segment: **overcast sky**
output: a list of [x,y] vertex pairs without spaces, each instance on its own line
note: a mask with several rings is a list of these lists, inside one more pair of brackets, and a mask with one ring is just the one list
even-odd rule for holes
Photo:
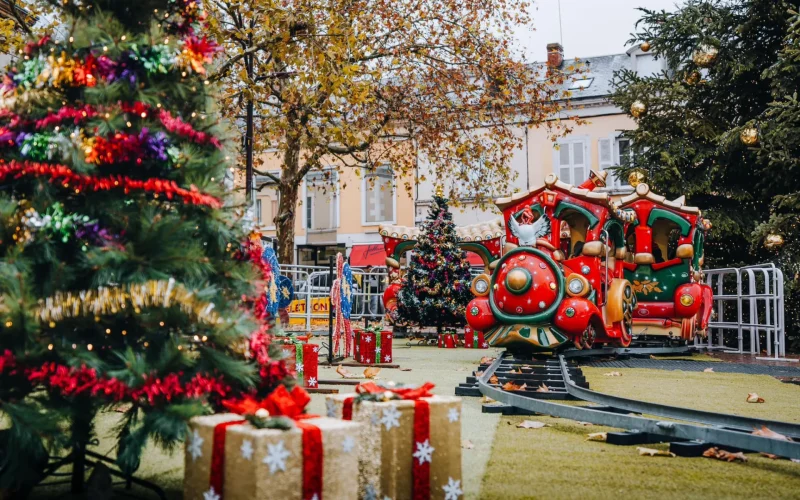
[[564,48],[566,58],[584,57],[622,53],[626,50],[625,44],[634,30],[635,23],[642,15],[636,8],[641,7],[652,9],[672,11],[682,0],[560,0],[561,8],[561,25],[564,36],[559,35],[559,0],[532,0],[533,4],[530,15],[533,19],[534,31],[522,31],[518,34],[519,42],[524,49],[528,61],[542,61],[546,59],[546,47],[548,43],[561,41]]

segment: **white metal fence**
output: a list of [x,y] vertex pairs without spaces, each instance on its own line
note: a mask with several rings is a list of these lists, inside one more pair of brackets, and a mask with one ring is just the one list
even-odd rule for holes
[[762,353],[762,343],[768,357],[758,359],[785,359],[786,343],[784,313],[784,279],[782,271],[771,264],[765,264],[740,268],[724,268],[704,271],[707,284],[712,288],[714,295],[713,302],[714,306],[706,341],[696,343],[710,349],[723,349],[739,353],[746,353],[758,355]]

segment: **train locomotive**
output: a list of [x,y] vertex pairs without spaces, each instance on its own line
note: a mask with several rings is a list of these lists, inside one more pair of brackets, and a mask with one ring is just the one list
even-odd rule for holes
[[[641,333],[659,336],[674,334],[685,339],[706,328],[710,311],[710,288],[701,282],[702,249],[704,229],[699,210],[684,206],[680,200],[671,202],[652,194],[644,183],[619,206],[605,193],[596,189],[605,186],[606,172],[591,172],[588,180],[577,187],[561,182],[555,174],[547,175],[544,186],[495,201],[503,213],[506,231],[506,240],[502,256],[488,267],[490,272],[479,275],[472,282],[473,299],[467,307],[467,322],[474,330],[483,331],[488,344],[517,351],[552,351],[569,346],[584,350],[604,344],[626,347]],[[670,259],[656,263],[658,250],[668,252]],[[661,236],[661,227],[670,229],[666,237]]]

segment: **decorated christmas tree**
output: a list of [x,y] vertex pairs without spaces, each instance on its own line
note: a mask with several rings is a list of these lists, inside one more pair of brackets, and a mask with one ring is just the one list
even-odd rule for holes
[[288,376],[284,367],[269,356],[268,336],[262,330],[250,344],[259,366],[243,358],[249,334],[259,329],[240,301],[255,294],[251,285],[259,276],[249,259],[233,257],[246,237],[223,184],[233,153],[227,152],[206,73],[216,45],[198,33],[205,16],[195,0],[60,0],[56,3],[65,21],[61,35],[30,42],[5,76],[0,128],[0,420],[8,423],[0,434],[0,450],[14,450],[0,459],[0,491],[36,483],[49,454],[67,455],[75,465],[73,480],[82,483],[84,450],[94,436],[99,410],[112,406],[123,412],[115,429],[117,463],[125,473],[136,471],[144,445],[151,439],[168,449],[184,438],[187,419],[219,407],[221,401],[249,391],[263,396]]
[[437,193],[434,197],[427,219],[422,223],[421,232],[398,295],[398,313],[401,320],[422,326],[436,326],[438,330],[446,326],[462,325],[465,321],[465,309],[472,297],[470,290],[471,274],[465,252],[458,245],[459,241],[448,205],[447,199]]
[[797,117],[798,51],[797,26],[792,11],[797,2],[766,0],[690,0],[673,12],[644,10],[632,41],[665,62],[669,70],[647,77],[628,70],[617,73],[615,103],[635,116],[638,128],[624,132],[632,140],[634,153],[620,170],[623,177],[646,181],[654,190],[672,199],[685,194],[687,204],[700,207],[713,225],[706,243],[705,268],[728,267],[775,262],[783,268],[787,285],[787,326],[796,336],[800,322],[800,288],[797,278],[800,267],[800,243],[794,241],[800,214],[800,177],[792,174],[798,163]]

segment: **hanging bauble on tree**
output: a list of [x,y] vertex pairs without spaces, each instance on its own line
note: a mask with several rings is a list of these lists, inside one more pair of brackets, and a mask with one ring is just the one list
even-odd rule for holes
[[685,76],[684,81],[686,84],[690,85],[694,85],[701,81],[701,74],[697,71],[691,71]]
[[757,127],[748,126],[741,131],[740,135],[740,139],[743,144],[750,147],[755,146],[759,143],[759,136]]
[[647,110],[647,107],[645,103],[639,100],[635,100],[631,105],[630,110],[632,116],[638,118],[645,114]]
[[637,170],[630,173],[628,177],[628,181],[629,185],[635,188],[637,186],[645,181],[645,174]]
[[782,235],[778,234],[769,234],[766,238],[764,244],[766,248],[771,249],[777,248],[781,247],[784,243],[784,239]]
[[648,52],[651,48],[651,44],[647,41],[646,41],[641,44],[640,45],[640,49],[644,52]]
[[707,44],[701,44],[694,52],[692,57],[695,64],[700,67],[705,68],[710,67],[715,61],[718,55],[719,51],[715,46]]

